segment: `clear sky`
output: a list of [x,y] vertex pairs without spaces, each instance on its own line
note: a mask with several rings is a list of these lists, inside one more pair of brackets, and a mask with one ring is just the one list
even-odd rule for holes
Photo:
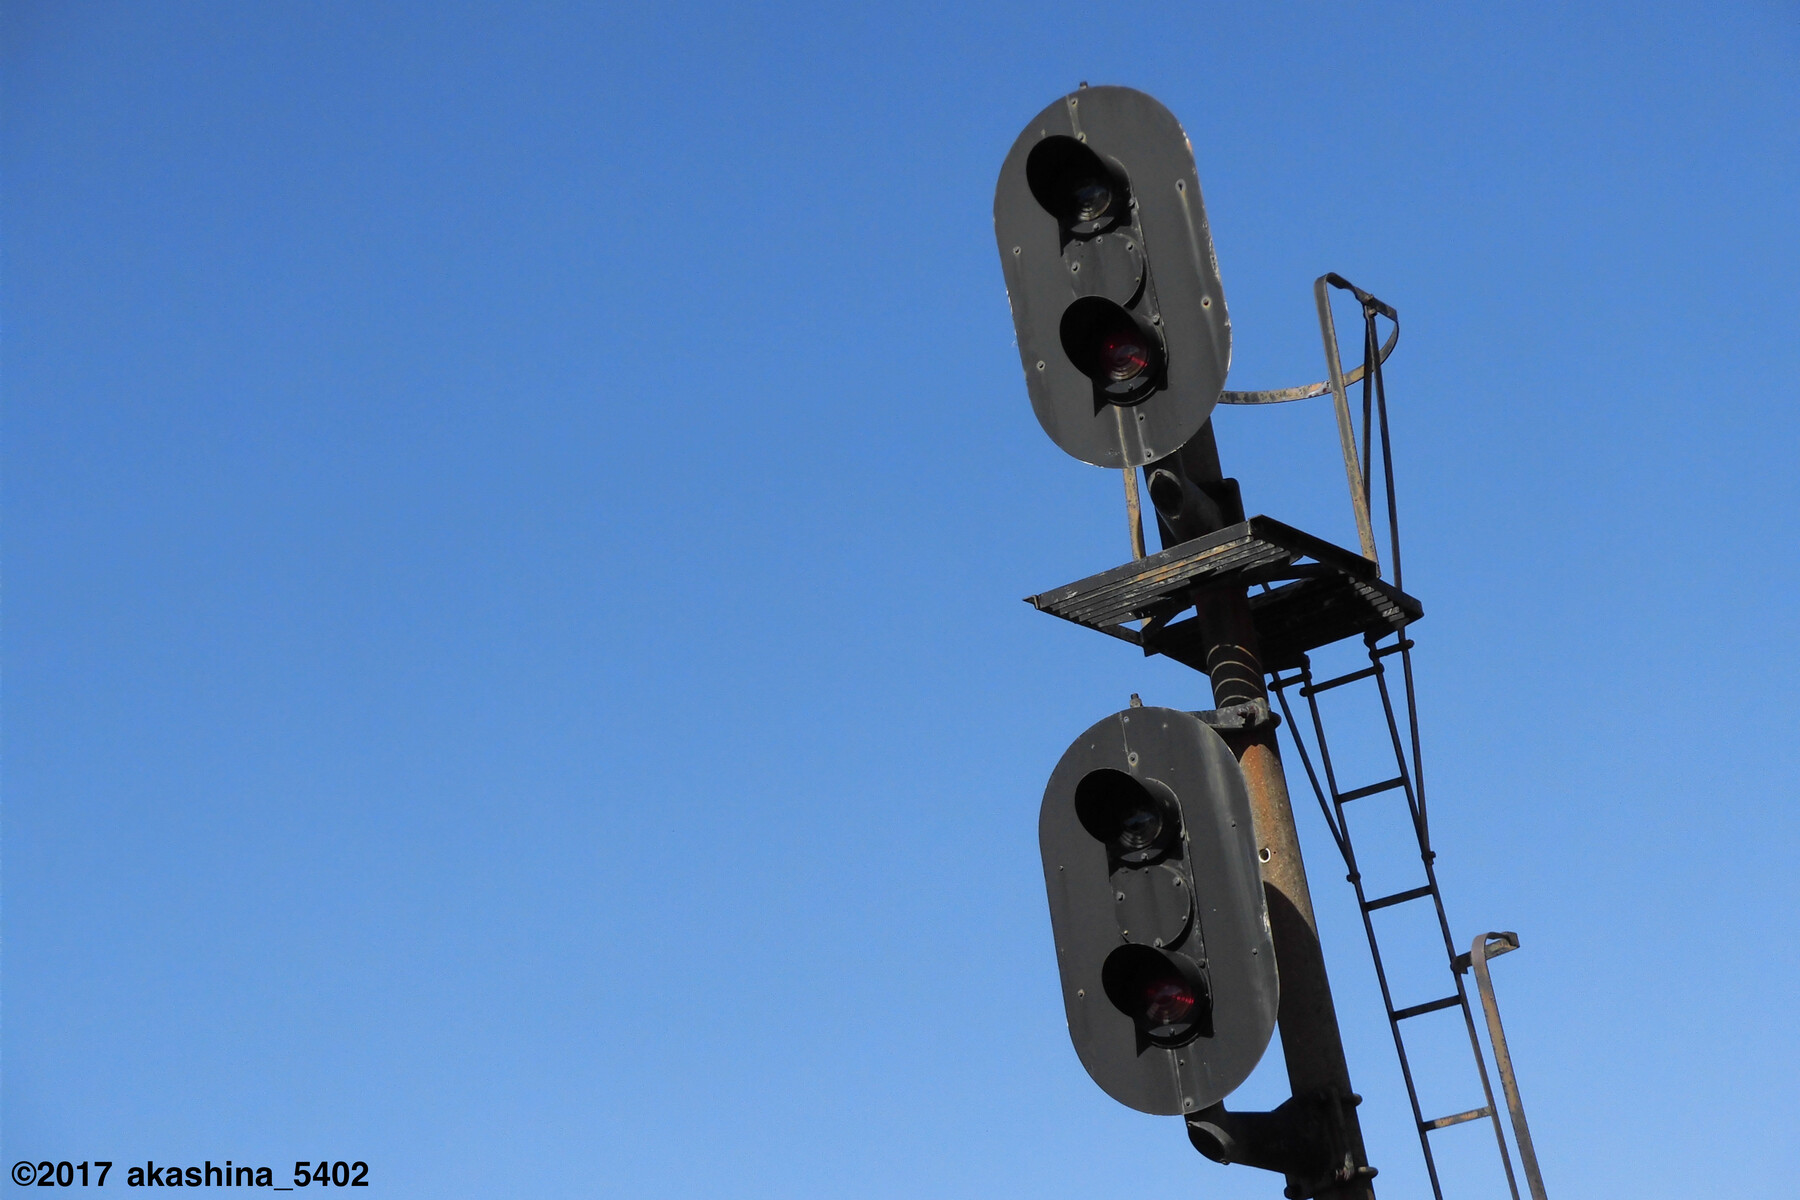
[[[1335,269],[1399,307],[1405,332],[1389,374],[1408,558],[1440,873],[1457,936],[1516,928],[1525,948],[1494,967],[1553,1197],[1750,1196],[1792,1186],[1800,988],[1796,717],[1800,23],[1793,4],[1436,5],[8,3],[2,8],[4,505],[4,1160],[366,1160],[381,1196],[1275,1197],[1275,1177],[1201,1161],[1175,1121],[1124,1110],[1086,1079],[1066,1038],[1035,838],[1043,782],[1071,738],[1127,701],[1205,708],[1204,680],[1019,603],[1128,556],[1118,477],[1063,456],[1031,418],[991,232],[992,189],[1004,153],[1029,117],[1082,80],[1142,87],[1178,114],[1194,144],[1237,340],[1232,388],[1283,387],[1323,375],[1309,283]],[[1300,820],[1381,1195],[1424,1195],[1417,1149],[1349,892],[1315,811]],[[1352,543],[1328,411],[1318,403],[1222,413],[1218,440],[1252,510]],[[1273,1054],[1238,1096],[1250,1108],[1282,1098]]]

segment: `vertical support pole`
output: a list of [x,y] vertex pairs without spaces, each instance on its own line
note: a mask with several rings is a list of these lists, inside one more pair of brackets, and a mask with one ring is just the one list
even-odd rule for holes
[[[1290,1193],[1328,1200],[1373,1200],[1374,1192],[1355,1106],[1359,1101],[1352,1090],[1288,791],[1271,719],[1238,730],[1220,729],[1243,769],[1255,822],[1261,869],[1281,983],[1277,1021],[1293,1097],[1323,1102],[1331,1145],[1332,1183],[1309,1191],[1319,1181],[1288,1176]],[[1267,713],[1268,693],[1245,590],[1225,586],[1195,597],[1216,708],[1260,702]],[[1180,465],[1197,482],[1216,482],[1222,478],[1210,424],[1184,450]]]
[[1330,276],[1321,276],[1315,281],[1314,290],[1344,463],[1363,556],[1374,562],[1379,562],[1367,498],[1367,485],[1359,463],[1355,437],[1350,414],[1335,325],[1331,310],[1328,283]]
[[1132,552],[1134,561],[1146,558],[1145,538],[1142,521],[1140,495],[1136,468],[1128,466],[1123,469],[1129,530]]
[[1509,932],[1489,932],[1475,937],[1468,956],[1476,976],[1498,1072],[1500,1076],[1523,1168],[1533,1200],[1546,1200],[1546,1194],[1517,1083],[1492,984],[1488,964],[1490,942],[1497,944],[1499,954],[1518,947],[1517,935]]
[[[1295,1097],[1320,1097],[1337,1106],[1342,1121],[1331,1121],[1333,1185],[1308,1194],[1326,1200],[1373,1200],[1374,1195],[1347,1066],[1273,722],[1242,730],[1221,730],[1243,768],[1256,827],[1260,863],[1281,983],[1277,1020],[1290,1086]],[[1199,612],[1206,638],[1206,659],[1218,708],[1268,699],[1245,593],[1222,589],[1200,599]],[[1289,1176],[1290,1186],[1314,1183]]]

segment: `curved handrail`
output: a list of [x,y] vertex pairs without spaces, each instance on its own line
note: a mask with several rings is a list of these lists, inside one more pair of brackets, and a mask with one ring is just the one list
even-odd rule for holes
[[[1218,403],[1237,405],[1253,405],[1279,403],[1311,398],[1332,392],[1331,382],[1327,380],[1311,384],[1288,388],[1258,391],[1223,391]],[[1399,329],[1397,322],[1380,351],[1380,361],[1385,363],[1397,344]],[[1343,378],[1345,386],[1362,381],[1367,364],[1356,367]]]

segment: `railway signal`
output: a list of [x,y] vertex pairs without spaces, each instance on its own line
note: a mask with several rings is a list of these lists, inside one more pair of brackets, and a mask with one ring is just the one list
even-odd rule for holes
[[1175,116],[1149,95],[1124,87],[1084,87],[1045,108],[1019,135],[1002,167],[995,197],[995,230],[1028,389],[1037,418],[1054,441],[1072,456],[1098,466],[1134,468],[1177,451],[1203,426],[1220,396],[1231,356],[1230,327],[1191,147]]
[[1240,765],[1223,739],[1191,713],[1166,708],[1134,707],[1105,718],[1074,741],[1051,776],[1040,813],[1040,841],[1071,1039],[1089,1075],[1112,1097],[1143,1112],[1171,1115],[1195,1113],[1220,1101],[1245,1079],[1263,1054],[1275,1026],[1279,986],[1248,795]]

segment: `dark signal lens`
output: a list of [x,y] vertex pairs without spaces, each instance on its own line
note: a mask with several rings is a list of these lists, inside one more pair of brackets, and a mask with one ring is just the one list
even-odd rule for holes
[[1139,376],[1150,364],[1150,352],[1141,339],[1128,331],[1115,331],[1103,336],[1099,348],[1100,363],[1108,378],[1116,382],[1124,382]]
[[1131,809],[1121,817],[1117,841],[1128,850],[1143,850],[1153,845],[1160,836],[1163,826],[1162,815],[1152,807],[1148,805]]
[[1072,193],[1074,215],[1078,223],[1098,220],[1110,210],[1113,200],[1112,190],[1098,180],[1090,179],[1077,185]]
[[1140,864],[1160,858],[1179,837],[1180,820],[1174,794],[1158,781],[1141,781],[1113,768],[1102,768],[1089,773],[1077,784],[1074,797],[1076,815],[1089,834],[1107,846],[1122,862]]
[[1025,168],[1026,181],[1036,201],[1062,225],[1065,231],[1081,238],[1100,233],[1130,216],[1129,184],[1121,172],[1082,141],[1065,135],[1055,135],[1043,138],[1028,155]]

